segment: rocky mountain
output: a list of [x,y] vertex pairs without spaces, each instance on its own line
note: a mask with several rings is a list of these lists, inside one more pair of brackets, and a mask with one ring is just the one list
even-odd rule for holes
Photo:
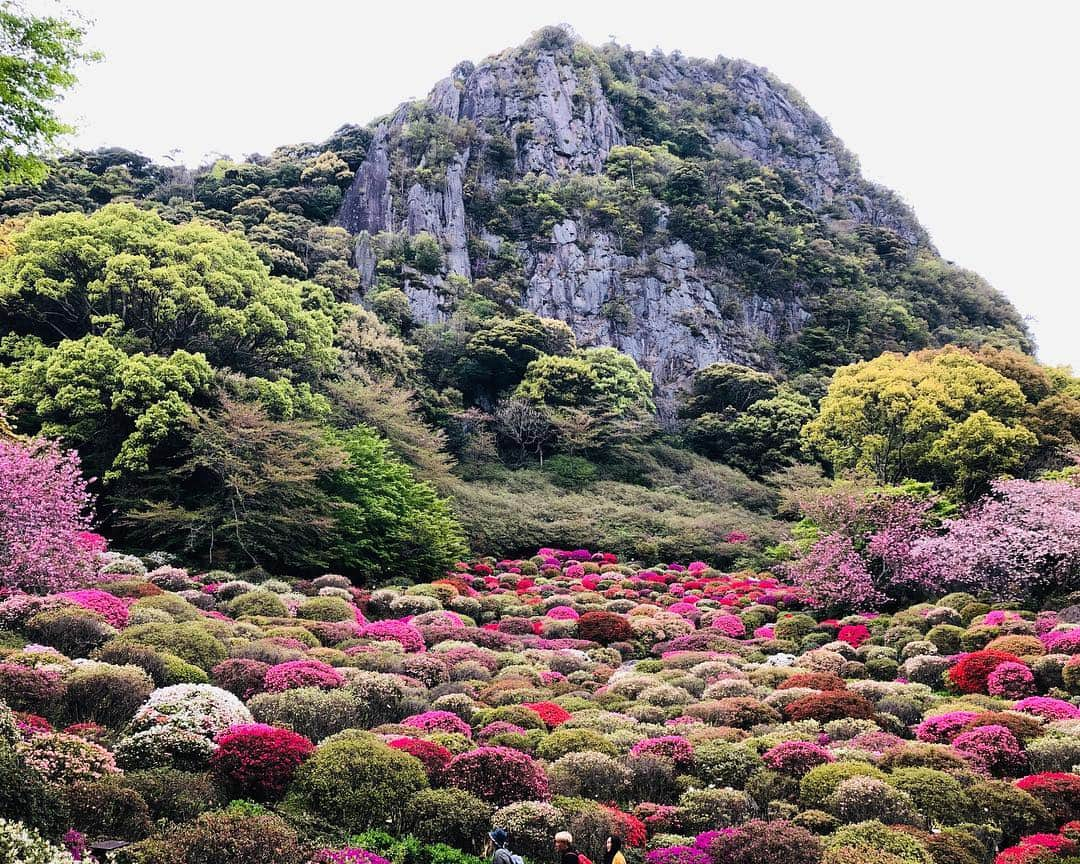
[[[834,364],[891,347],[907,348],[947,341],[1027,341],[1023,325],[1006,301],[970,274],[950,270],[940,261],[914,215],[894,194],[863,179],[852,156],[798,94],[763,69],[742,61],[635,52],[615,45],[591,48],[560,28],[549,28],[522,46],[475,64],[463,62],[420,103],[405,104],[372,126],[368,149],[334,221],[357,236],[354,257],[363,297],[380,288],[379,266],[393,234],[431,235],[444,253],[435,272],[406,271],[400,285],[416,320],[427,325],[450,318],[463,280],[491,279],[505,284],[520,307],[569,324],[581,346],[615,346],[653,373],[662,409],[696,369],[720,360],[769,369],[805,368],[808,346]],[[835,316],[854,304],[858,330],[874,333],[873,350],[861,351],[849,320],[845,337],[837,339]],[[521,209],[540,214],[522,225]]]

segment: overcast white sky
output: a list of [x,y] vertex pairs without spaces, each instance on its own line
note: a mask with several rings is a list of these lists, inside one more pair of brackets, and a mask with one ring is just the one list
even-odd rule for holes
[[67,0],[67,4],[94,21],[89,44],[105,52],[105,62],[86,71],[62,111],[80,130],[74,141],[81,146],[121,145],[158,157],[178,148],[184,161],[198,162],[205,154],[267,152],[279,144],[322,139],[344,122],[363,123],[410,98],[420,98],[461,59],[477,60],[521,41],[542,25],[567,22],[588,42],[616,41],[641,49],[680,50],[689,55],[741,57],[767,67],[800,91],[860,159],[865,175],[898,191],[911,204],[944,256],[979,272],[1010,297],[1031,321],[1044,362],[1080,364],[1076,251],[1080,224],[1080,172],[1076,155],[1080,5],[1069,0],[1015,2],[823,0],[592,2],[582,0],[399,2],[196,0],[168,4],[153,0]]

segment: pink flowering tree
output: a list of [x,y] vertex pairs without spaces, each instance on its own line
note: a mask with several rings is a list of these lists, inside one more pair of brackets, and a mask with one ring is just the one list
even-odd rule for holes
[[1008,480],[993,483],[990,492],[961,517],[946,521],[942,536],[926,538],[915,544],[914,553],[919,563],[943,589],[986,591],[999,599],[1040,601],[1054,592],[1075,590],[1080,572],[1080,485],[1066,481],[1044,481]]
[[55,442],[39,439],[27,442],[0,439],[0,588],[42,593],[71,589],[92,571],[96,551],[87,514],[92,502],[75,453],[62,450]]
[[938,590],[926,562],[913,554],[914,546],[933,531],[936,521],[936,499],[924,491],[842,484],[826,491],[809,494],[799,505],[805,519],[802,528],[811,543],[789,567],[789,573],[808,593],[814,605],[822,609],[837,612],[874,610],[891,602],[911,602],[923,599]]

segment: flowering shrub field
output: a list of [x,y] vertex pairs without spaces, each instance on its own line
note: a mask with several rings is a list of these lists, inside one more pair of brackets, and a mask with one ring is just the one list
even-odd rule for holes
[[191,572],[97,549],[93,572],[76,586],[31,595],[13,586],[0,601],[0,848],[40,848],[42,860],[73,861],[97,838],[127,840],[116,860],[141,864],[359,862],[363,864],[475,864],[488,830],[500,826],[527,861],[548,860],[553,832],[570,829],[581,851],[600,861],[607,835],[620,836],[631,864],[859,864],[1042,864],[1076,855],[1080,832],[1080,642],[1080,608],[1064,600],[1039,611],[994,603],[992,595],[954,593],[905,607],[828,617],[819,608],[821,582],[798,588],[769,573],[720,573],[702,563],[630,566],[611,554],[543,549],[527,560],[472,560],[429,583],[362,589],[333,574],[306,581],[261,573]]

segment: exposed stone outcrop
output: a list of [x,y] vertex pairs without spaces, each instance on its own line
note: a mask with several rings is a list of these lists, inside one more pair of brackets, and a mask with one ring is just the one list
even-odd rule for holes
[[[410,106],[403,106],[375,129],[369,152],[345,197],[336,222],[359,236],[355,259],[365,291],[373,284],[376,264],[369,235],[385,231],[426,232],[440,239],[446,254],[445,273],[471,278],[476,270],[469,245],[496,249],[506,241],[469,222],[465,202],[466,178],[490,190],[498,175],[484,160],[484,143],[499,134],[513,146],[513,174],[519,177],[531,172],[551,176],[599,173],[610,150],[628,141],[602,80],[602,69],[564,49],[533,46],[496,56],[480,64],[463,63],[433,88],[425,104],[429,116],[476,127],[472,142],[424,181],[399,190],[392,179],[396,145],[411,118]],[[758,346],[797,331],[808,316],[798,296],[764,297],[744,289],[730,274],[701,266],[687,245],[679,240],[633,255],[621,254],[619,238],[568,219],[554,226],[550,239],[515,245],[527,280],[520,300],[522,307],[569,323],[582,346],[612,345],[628,353],[653,373],[662,410],[696,369],[721,359],[763,366]],[[807,205],[835,219],[886,226],[913,244],[928,242],[910,212],[894,197],[862,180],[854,161],[821,120],[790,90],[759,68],[740,61],[704,61],[675,56],[628,54],[626,74],[640,93],[672,105],[720,92],[729,102],[709,131],[713,143],[797,176]],[[443,319],[452,311],[444,278],[408,275],[404,287],[416,318],[427,323]]]

